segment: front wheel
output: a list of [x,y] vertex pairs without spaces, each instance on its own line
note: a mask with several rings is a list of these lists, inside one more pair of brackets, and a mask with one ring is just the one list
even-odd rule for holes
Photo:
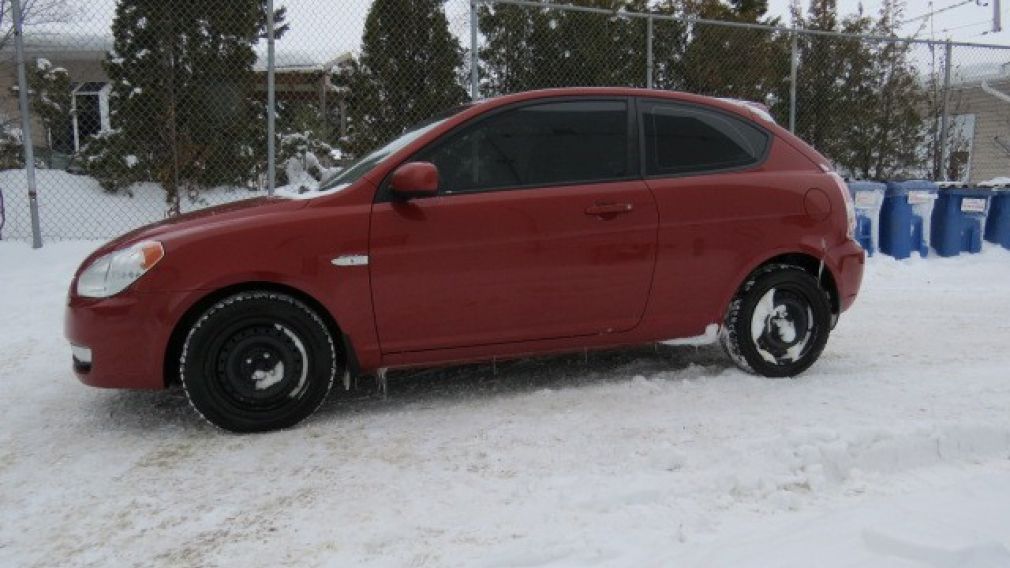
[[825,346],[830,331],[831,311],[829,298],[813,276],[800,268],[789,265],[770,265],[760,269],[750,276],[731,303],[727,313],[721,337],[722,346],[738,366],[747,371],[767,377],[790,377],[799,374],[811,366],[819,357]]
[[331,388],[337,372],[338,357],[332,335],[320,316],[302,302],[288,295],[265,291],[235,294],[216,303],[193,324],[185,341],[180,360],[180,378],[191,405],[207,420],[218,427],[235,432],[268,431],[292,426],[313,413],[320,405]]

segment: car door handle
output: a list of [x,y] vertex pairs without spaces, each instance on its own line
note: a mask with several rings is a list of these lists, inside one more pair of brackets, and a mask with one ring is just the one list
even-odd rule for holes
[[632,211],[633,207],[632,203],[597,203],[585,209],[585,215],[602,216],[613,216],[621,214],[626,214]]
[[597,204],[586,207],[586,215],[618,215],[624,213],[630,213],[632,208],[635,208],[629,203],[597,203]]

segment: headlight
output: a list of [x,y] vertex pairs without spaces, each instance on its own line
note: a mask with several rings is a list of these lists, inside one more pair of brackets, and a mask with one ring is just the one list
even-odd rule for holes
[[165,255],[161,243],[154,241],[143,241],[121,250],[110,253],[96,259],[83,270],[77,281],[77,294],[86,297],[102,298],[112,296],[122,291],[153,267]]

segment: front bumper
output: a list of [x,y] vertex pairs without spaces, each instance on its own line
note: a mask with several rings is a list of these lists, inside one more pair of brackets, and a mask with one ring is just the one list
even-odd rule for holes
[[128,291],[116,296],[99,299],[70,296],[65,314],[64,332],[71,345],[74,372],[84,384],[97,387],[139,389],[160,389],[166,386],[164,368],[165,354],[173,327],[185,302],[183,294],[165,293],[136,294]]

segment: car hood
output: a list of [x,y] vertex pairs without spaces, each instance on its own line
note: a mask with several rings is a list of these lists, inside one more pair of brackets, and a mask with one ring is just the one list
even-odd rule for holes
[[95,251],[95,256],[145,240],[157,240],[164,241],[198,232],[220,227],[229,224],[256,221],[263,217],[300,209],[306,206],[306,202],[276,197],[259,197],[206,208],[167,219],[138,228],[114,239]]

